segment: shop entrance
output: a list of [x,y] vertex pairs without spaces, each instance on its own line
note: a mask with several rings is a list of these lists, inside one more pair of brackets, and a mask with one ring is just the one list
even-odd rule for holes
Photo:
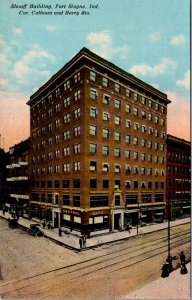
[[120,228],[120,222],[121,214],[119,213],[115,214],[114,215],[114,230],[119,230]]

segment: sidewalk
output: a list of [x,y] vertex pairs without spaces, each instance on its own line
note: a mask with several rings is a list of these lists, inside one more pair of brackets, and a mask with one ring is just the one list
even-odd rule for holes
[[[137,228],[132,228],[129,233],[128,231],[124,231],[110,232],[106,230],[102,232],[95,232],[91,233],[90,238],[86,240],[86,249],[121,240],[129,238],[137,235]],[[64,246],[73,250],[80,250],[79,241],[80,236],[81,236],[80,232],[74,231],[73,229],[72,234],[69,229],[65,229],[65,234],[63,231],[61,238],[58,233],[58,229],[54,228],[55,229],[48,229],[41,227],[44,232],[44,236],[49,238],[58,243]],[[138,228],[138,233],[139,235],[148,233],[160,230],[167,228],[167,222],[164,223],[148,225]],[[20,217],[18,222],[22,227],[26,228],[30,228],[30,224],[35,223],[40,223],[39,220],[33,219],[30,220],[25,218]],[[171,221],[170,224],[171,227],[190,222],[190,218],[180,219],[175,221]],[[0,217],[6,219],[11,218],[11,214],[7,212],[3,215],[2,209],[0,212]]]
[[136,290],[129,294],[121,298],[122,299],[146,299],[150,300],[163,299],[167,299],[165,300],[172,299],[179,300],[190,299],[190,263],[186,264],[186,265],[188,272],[187,274],[183,275],[180,274],[180,268],[170,273],[169,277],[165,278],[160,278],[148,284],[137,290]]

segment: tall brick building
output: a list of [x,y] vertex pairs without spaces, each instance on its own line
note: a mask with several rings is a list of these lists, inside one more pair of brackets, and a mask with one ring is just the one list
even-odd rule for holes
[[167,135],[167,201],[170,205],[170,214],[171,218],[180,218],[184,216],[189,216],[191,209],[191,147],[190,142],[171,135]]
[[30,197],[32,215],[52,220],[55,227],[66,226],[83,231],[89,231],[107,228],[114,230],[123,228],[128,221],[134,225],[138,222],[150,222],[163,217],[165,209],[166,171],[166,143],[167,121],[167,106],[170,102],[165,94],[140,80],[85,48],[84,48],[36,92],[32,95],[27,103],[30,107],[31,147],[31,167],[30,174],[32,182]]

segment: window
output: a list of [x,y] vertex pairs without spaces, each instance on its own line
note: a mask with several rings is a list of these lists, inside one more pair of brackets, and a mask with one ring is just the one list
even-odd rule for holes
[[94,107],[90,107],[90,116],[93,117],[97,117],[97,108]]
[[103,86],[108,87],[109,83],[109,82],[108,78],[104,77],[103,78],[102,82]]
[[70,105],[70,97],[68,97],[64,99],[63,103],[64,107],[66,107]]
[[76,125],[73,129],[73,132],[74,136],[79,136],[81,132],[80,133],[81,129],[79,124],[77,127]]
[[90,144],[90,153],[97,153],[97,144],[91,143]]
[[70,180],[68,179],[64,180],[63,181],[63,188],[69,188],[70,186]]
[[48,160],[51,160],[52,158],[52,152],[49,152],[48,155]]
[[48,166],[48,174],[52,174],[52,166]]
[[127,113],[131,113],[131,105],[130,104],[126,104],[126,111]]
[[152,102],[153,101],[149,100],[148,105],[151,109],[152,107]]
[[141,160],[144,161],[146,160],[146,155],[147,154],[143,153],[141,155]]
[[121,117],[117,116],[115,116],[115,120],[114,121],[116,125],[120,125],[121,123]]
[[134,145],[138,145],[138,137],[134,137],[133,142]]
[[51,102],[53,98],[51,93],[48,97],[48,101]]
[[162,119],[160,121],[161,126],[164,126],[165,125],[165,121],[166,120]]
[[134,166],[134,174],[138,174],[139,170],[138,166]]
[[148,154],[148,161],[151,162],[152,162],[152,154]]
[[141,142],[142,147],[146,147],[146,139],[142,139]]
[[158,124],[159,122],[159,117],[157,116],[155,116],[155,123]]
[[150,182],[152,181],[148,182],[148,188],[150,188],[151,190],[152,186],[152,182]]
[[135,116],[138,116],[139,111],[138,108],[134,108],[134,111],[133,112]]
[[109,180],[103,180],[103,188],[109,188]]
[[144,203],[148,203],[152,201],[152,195],[150,194],[142,194],[141,197],[141,202]]
[[155,188],[158,189],[158,182],[155,182]]
[[60,139],[60,135],[58,134],[59,135],[55,135],[55,142],[56,144],[59,143]]
[[91,89],[90,90],[90,98],[94,100],[98,99],[97,98],[97,90]]
[[130,152],[131,154],[130,150],[126,150],[125,153],[126,159],[130,159]]
[[70,147],[67,147],[63,148],[63,156],[69,156],[70,154]]
[[134,123],[134,130],[138,131],[139,129],[139,124],[138,123]]
[[109,121],[109,116],[110,116],[108,112],[103,112],[103,120],[105,121]]
[[96,72],[92,71],[90,71],[90,80],[95,82],[96,80]]
[[154,146],[155,150],[158,150],[159,148],[159,143],[156,143],[155,141]]
[[62,199],[63,197],[63,205],[65,205],[69,206],[70,204],[70,196],[68,195],[63,195]]
[[148,130],[147,129],[145,125],[142,125],[141,131],[144,133]]
[[131,121],[130,120],[126,120],[126,126],[127,128],[131,128]]
[[115,195],[115,206],[119,206],[120,204],[120,195]]
[[114,132],[114,140],[116,141],[120,141],[121,137],[121,133],[119,132]]
[[64,131],[63,134],[63,139],[65,140],[69,140],[70,138],[70,131],[68,130],[66,131]]
[[49,132],[52,131],[52,123],[48,125],[48,130]]
[[103,145],[102,148],[102,154],[105,155],[109,155],[109,146]]
[[126,95],[129,99],[131,95],[131,91],[128,89],[126,89]]
[[145,167],[141,167],[141,175],[145,175]]
[[130,135],[126,135],[125,139],[126,137],[126,143],[130,144],[131,140],[131,139]]
[[120,189],[121,185],[121,184],[120,180],[116,180],[114,181],[115,187],[115,189]]
[[158,137],[159,135],[159,130],[155,129],[155,136]]
[[76,207],[80,207],[80,196],[78,195],[74,195],[73,198],[73,206]]
[[105,94],[103,96],[103,103],[107,105],[109,104],[110,100],[110,96]]
[[75,154],[80,153],[80,144],[76,144],[73,146],[73,150]]
[[56,94],[56,99],[60,94],[60,89],[58,87],[55,92]]
[[162,194],[155,194],[155,202],[163,202],[164,200],[164,195]]
[[126,174],[130,174],[131,172],[131,166],[130,165],[126,165],[125,168],[125,170]]
[[48,110],[48,117],[50,118],[52,115],[52,109]]
[[149,135],[152,135],[153,133],[153,128],[149,127],[148,131]]
[[152,175],[152,168],[148,168],[148,175]]
[[162,152],[163,150],[164,152],[164,144],[161,144],[160,148]]
[[146,188],[146,182],[141,182],[141,188]]
[[120,109],[121,107],[121,101],[117,99],[115,99],[115,108]]
[[138,160],[138,152],[134,151],[134,159],[137,160]]
[[138,181],[134,181],[134,188],[138,188]]
[[74,100],[77,101],[81,98],[81,90],[79,90],[75,92],[74,95]]
[[70,171],[70,167],[69,163],[65,163],[64,165],[63,163],[63,172],[68,173]]
[[58,173],[59,171],[59,165],[55,165],[55,173]]
[[155,103],[155,110],[157,110],[158,112],[159,108],[159,104],[157,103]]
[[90,188],[97,188],[97,180],[95,179],[90,179]]
[[55,158],[59,158],[60,156],[60,151],[59,150],[55,150]]
[[142,98],[142,104],[145,105],[146,105],[147,101],[146,97],[142,96],[141,100]]
[[70,81],[68,79],[65,83],[64,81],[64,89],[65,91],[70,88]]
[[126,181],[125,183],[125,187],[126,189],[130,189],[131,185],[131,182],[130,181]]
[[121,155],[121,149],[120,148],[116,148],[115,147],[114,152],[115,157],[120,157]]
[[80,188],[80,179],[74,179],[73,183],[73,187],[76,188]]
[[138,101],[138,94],[134,92],[133,97],[134,100],[137,101]]
[[60,119],[56,119],[55,122],[55,128],[61,127],[60,126]]
[[146,119],[146,111],[142,111],[142,118],[145,119]]
[[54,187],[56,188],[60,188],[60,181],[59,180],[55,180],[54,183]]
[[155,169],[155,175],[158,176],[159,174],[159,170],[157,169]]
[[152,143],[153,145],[152,141],[148,141],[148,148],[152,149]]
[[58,103],[57,105],[56,103],[55,110],[56,113],[60,111],[60,103]]
[[90,168],[89,166],[90,171],[96,171],[97,169],[97,162],[95,161],[90,161]]
[[165,111],[165,107],[163,106],[161,106],[161,112],[164,113]]
[[48,195],[48,203],[52,203],[52,199],[53,200],[52,194],[48,194],[47,197]]
[[80,72],[78,72],[78,73],[74,75],[74,81],[76,84],[79,80],[80,82]]
[[69,123],[70,121],[70,114],[68,113],[64,115],[63,118],[63,122],[65,123]]
[[114,88],[115,91],[119,93],[120,93],[121,88],[119,83],[115,83]]
[[165,132],[161,132],[161,138],[165,138],[166,134],[165,136]]
[[108,139],[109,137],[109,129],[103,128],[102,133],[103,131],[103,138],[104,138]]
[[97,132],[97,127],[94,125],[90,125],[90,135],[92,135],[96,136]]
[[74,110],[74,119],[76,119],[80,117],[80,108],[78,108]]
[[103,163],[103,172],[109,172],[109,164],[107,163]]
[[74,162],[73,163],[73,167],[74,171],[79,171],[80,169],[80,161],[76,161]]
[[101,195],[96,195],[94,196],[90,196],[90,207],[101,207],[108,206],[108,195],[104,195],[100,196]]
[[152,121],[152,114],[150,112],[148,115],[148,120],[151,121]]

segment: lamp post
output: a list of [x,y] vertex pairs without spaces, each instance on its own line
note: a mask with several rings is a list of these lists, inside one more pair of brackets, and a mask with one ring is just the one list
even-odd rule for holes
[[168,196],[168,203],[167,201],[168,205],[168,258],[170,255],[170,200]]

